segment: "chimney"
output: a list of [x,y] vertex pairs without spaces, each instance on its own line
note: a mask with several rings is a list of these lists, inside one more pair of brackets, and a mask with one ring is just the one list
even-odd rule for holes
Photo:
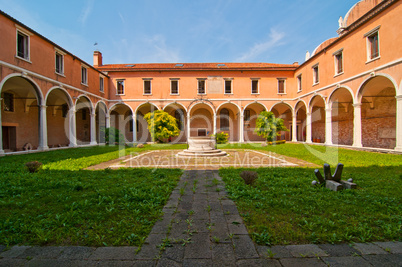
[[93,63],[94,67],[98,67],[102,66],[102,53],[99,51],[94,51],[93,58]]

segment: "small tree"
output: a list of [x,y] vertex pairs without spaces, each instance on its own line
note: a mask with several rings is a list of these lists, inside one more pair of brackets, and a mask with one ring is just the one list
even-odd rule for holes
[[290,131],[284,126],[283,119],[277,118],[275,116],[273,112],[264,111],[259,114],[259,115],[256,121],[256,127],[254,131],[258,135],[263,137],[269,142],[275,141],[277,136],[280,136],[279,132],[282,131]]
[[159,140],[157,141],[163,142],[171,137],[178,136],[180,133],[177,120],[166,112],[164,111],[158,110],[151,113],[147,113],[144,117],[148,124],[148,129],[150,132],[153,141]]
[[125,142],[125,138],[123,134],[122,134],[120,130],[113,127],[109,127],[111,128],[104,128],[105,140],[109,145],[112,145],[116,143],[123,143]]

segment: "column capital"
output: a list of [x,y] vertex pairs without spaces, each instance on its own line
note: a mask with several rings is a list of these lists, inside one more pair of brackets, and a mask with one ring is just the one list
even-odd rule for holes
[[40,105],[41,110],[42,109],[46,109],[48,107],[45,105]]
[[361,107],[362,105],[362,103],[355,103],[357,104],[352,104],[353,107],[358,108],[356,107]]
[[327,112],[332,111],[332,108],[326,108],[325,111]]

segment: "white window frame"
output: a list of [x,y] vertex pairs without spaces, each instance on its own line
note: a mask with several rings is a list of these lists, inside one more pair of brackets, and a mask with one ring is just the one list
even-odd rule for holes
[[[152,80],[154,79],[150,78],[143,78],[143,95],[152,95]],[[149,91],[151,92],[147,93],[145,91],[145,83],[148,82],[149,82],[150,86],[149,87],[150,90]]]
[[[334,61],[335,73],[334,77],[335,77],[344,73],[344,61],[343,52],[343,48],[341,48],[333,53]],[[338,67],[339,65],[339,61],[338,56],[341,55],[342,57],[342,69],[340,72]]]
[[[286,86],[286,78],[277,78],[278,82],[277,84],[278,84],[277,90],[277,94],[282,95],[288,94],[287,93]],[[282,93],[279,92],[279,87],[280,81],[283,81],[284,92]]]
[[[365,34],[364,35],[365,39],[366,37],[366,47],[367,59],[366,63],[368,63],[372,61],[374,61],[380,58],[380,37],[379,30],[381,26],[382,25],[379,25]],[[378,56],[372,58],[371,55],[372,55],[370,38],[375,35],[377,35],[377,36]]]
[[[59,75],[64,76],[64,59],[65,53],[60,50],[56,48],[55,49],[55,73]],[[61,58],[61,72],[57,72],[57,56],[60,56]]]
[[[207,85],[206,80],[208,79],[204,78],[197,78],[197,95],[206,95],[207,93]],[[202,81],[204,82],[204,93],[200,93],[199,82]]]
[[[319,76],[319,65],[318,63],[312,66],[313,74],[313,86],[319,84],[320,77]],[[316,74],[317,71],[317,76]]]
[[[233,95],[233,78],[224,78],[224,94],[227,95]],[[226,82],[230,82],[230,93],[227,93],[226,90]]]
[[302,74],[299,74],[297,77],[297,92],[301,92],[302,90]]
[[[87,86],[88,86],[88,67],[84,66],[85,65],[81,65],[81,84]],[[84,72],[82,71],[85,70]]]
[[[251,78],[251,94],[254,95],[259,95],[260,93],[260,78]],[[253,82],[256,81],[257,83],[257,92],[255,93],[253,93]]]
[[[19,59],[23,60],[27,62],[32,63],[30,60],[31,60],[30,53],[30,36],[32,36],[32,33],[31,33],[18,25],[14,25],[16,26],[16,53],[15,57]],[[24,52],[24,57],[19,56],[18,49],[18,36],[19,34],[25,37],[26,39],[26,48]]]
[[[179,87],[179,82],[180,78],[170,78],[170,95],[178,95],[180,94]],[[177,93],[172,93],[172,82],[175,82],[173,81],[177,82]]]
[[[125,95],[125,79],[116,79],[116,95]],[[119,92],[119,84],[121,81],[123,88],[122,88],[123,90],[122,91],[124,92],[120,93]]]
[[103,76],[99,76],[99,91],[103,93],[104,93],[104,78]]

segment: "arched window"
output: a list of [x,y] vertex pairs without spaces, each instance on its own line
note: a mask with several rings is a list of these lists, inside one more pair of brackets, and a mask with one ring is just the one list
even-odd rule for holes
[[182,112],[178,110],[175,110],[175,112],[174,117],[176,118],[178,127],[181,132],[182,128]]
[[229,110],[225,108],[223,108],[220,113],[220,130],[223,131],[228,131],[229,129]]

